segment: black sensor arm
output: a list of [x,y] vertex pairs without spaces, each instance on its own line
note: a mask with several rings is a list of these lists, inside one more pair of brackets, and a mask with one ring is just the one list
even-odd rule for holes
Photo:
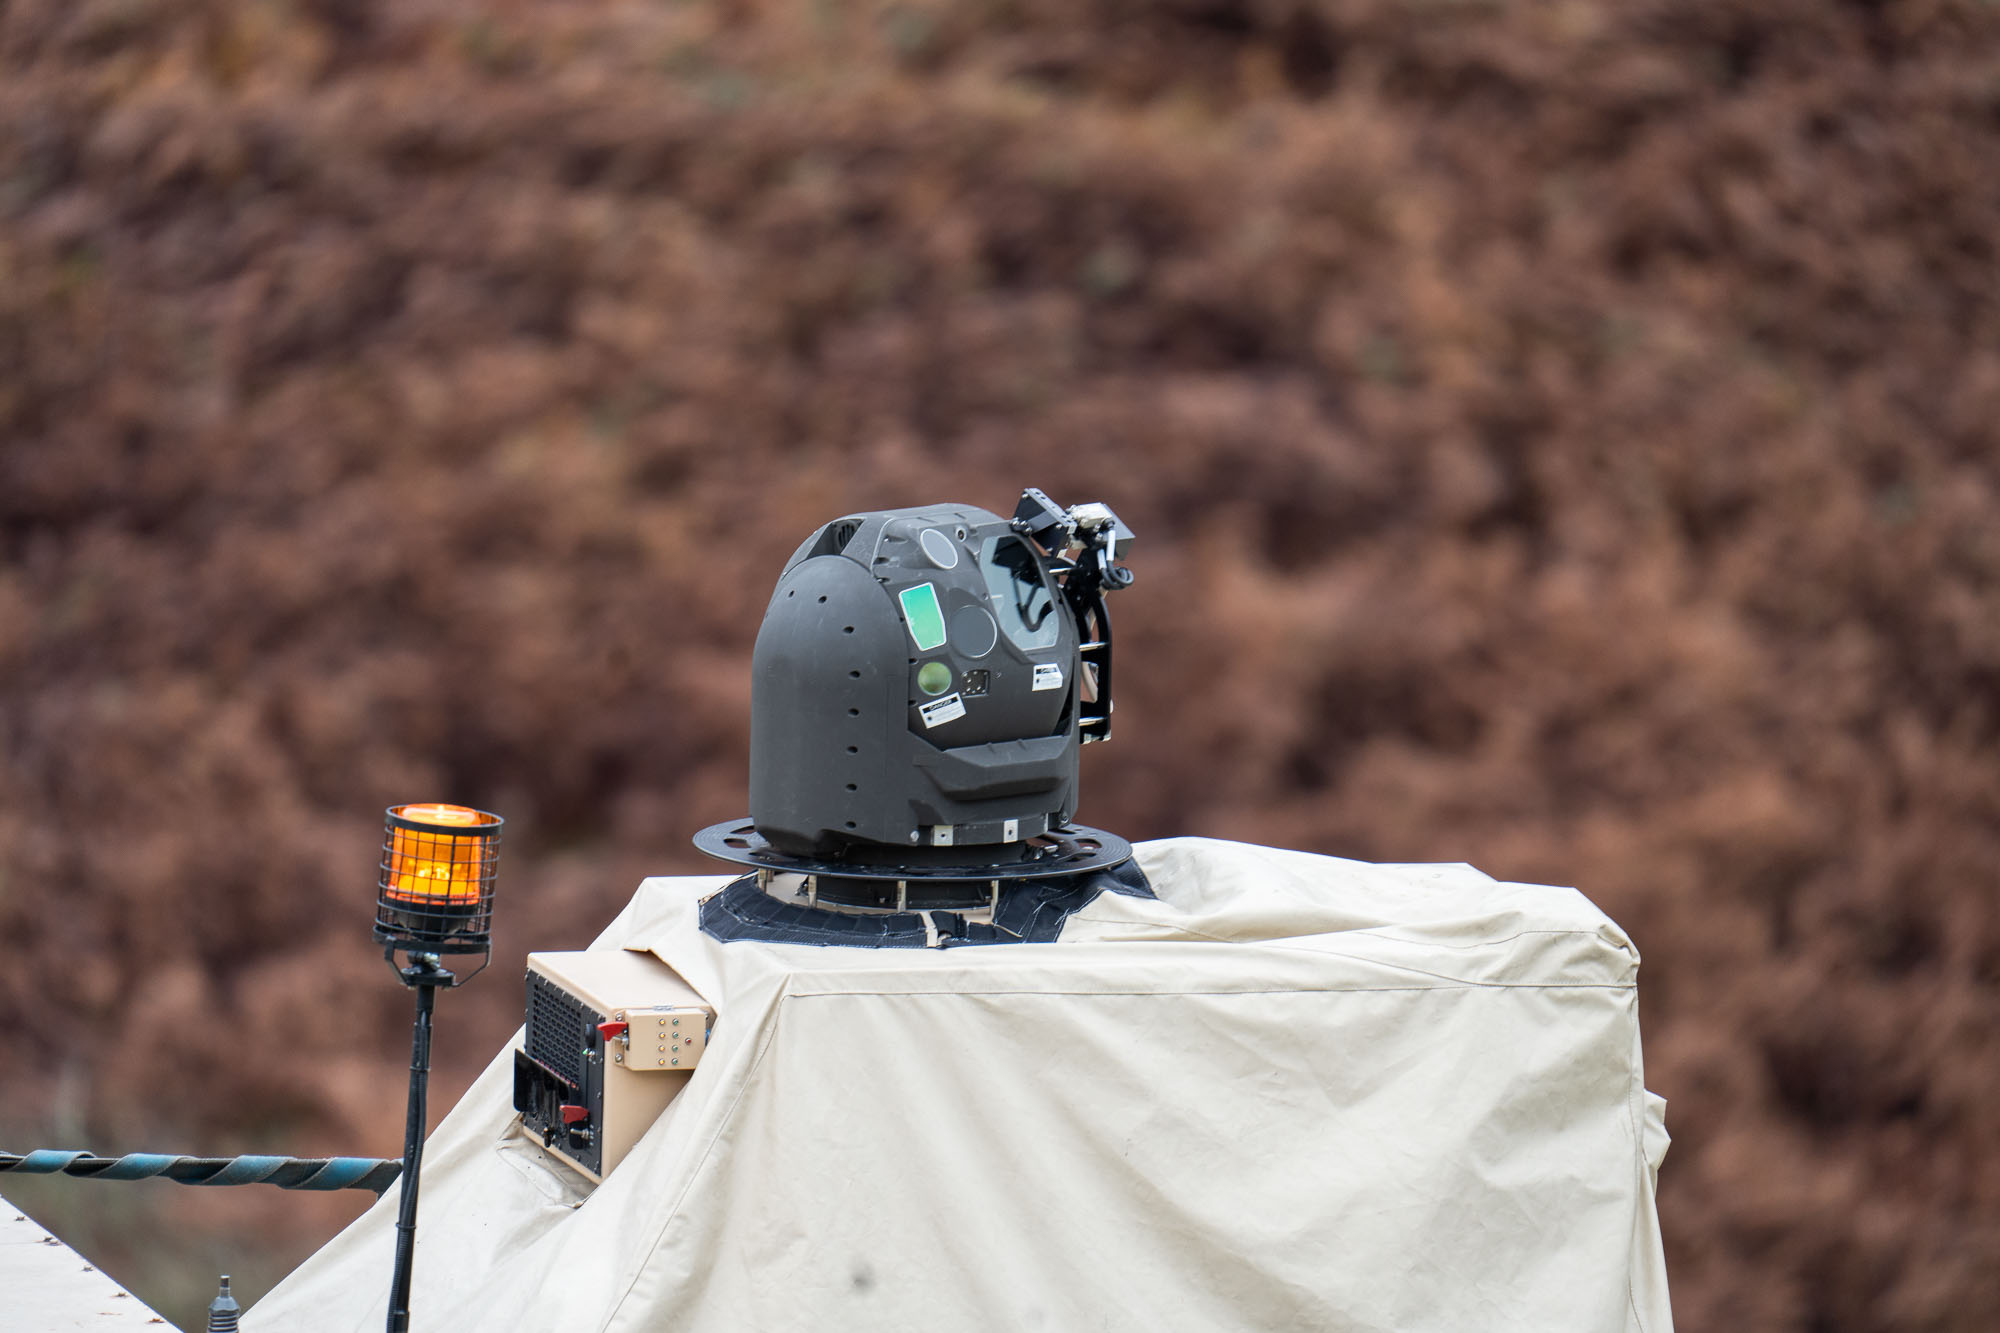
[[1080,634],[1080,663],[1093,697],[1085,699],[1084,680],[1077,685],[1079,735],[1084,743],[1109,739],[1112,709],[1112,635],[1104,594],[1130,586],[1134,579],[1132,571],[1117,562],[1128,554],[1134,535],[1108,506],[1096,502],[1063,509],[1037,488],[1024,489],[1011,526],[1040,545],[1052,557],[1051,572],[1056,575]]

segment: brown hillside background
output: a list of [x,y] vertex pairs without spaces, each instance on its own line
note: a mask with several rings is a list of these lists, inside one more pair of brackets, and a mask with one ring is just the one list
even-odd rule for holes
[[[1136,587],[1118,597],[1119,735],[1086,755],[1083,818],[1138,838],[1201,833],[1383,860],[1468,860],[1501,877],[1580,884],[1638,941],[1649,1083],[1672,1103],[1660,1207],[1681,1330],[1988,1331],[2000,1325],[2000,265],[2000,9],[1986,3],[1594,0],[664,0],[660,2],[8,0],[0,26],[0,1147],[397,1153],[410,1004],[367,941],[382,807],[401,800],[462,800],[509,817],[493,969],[439,1006],[439,1113],[517,1021],[523,953],[588,941],[646,873],[705,871],[688,834],[745,808],[749,648],[782,558],[818,523],[851,510],[955,499],[1007,510],[1023,485],[1113,504],[1139,533]],[[366,1200],[7,1177],[0,1186],[190,1327],[225,1269],[257,1295]]]

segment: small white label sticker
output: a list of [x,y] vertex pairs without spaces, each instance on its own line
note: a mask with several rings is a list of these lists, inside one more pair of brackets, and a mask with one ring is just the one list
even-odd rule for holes
[[1065,682],[1062,667],[1058,664],[1038,664],[1034,668],[1031,692],[1039,692],[1063,688]]
[[920,706],[919,712],[927,729],[949,722],[965,715],[967,711],[960,695],[955,693]]

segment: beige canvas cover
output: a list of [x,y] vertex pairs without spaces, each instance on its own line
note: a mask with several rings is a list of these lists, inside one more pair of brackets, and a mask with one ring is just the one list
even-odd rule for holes
[[[1058,943],[878,950],[716,941],[698,931],[697,903],[729,877],[648,879],[597,946],[649,948],[691,982],[718,1013],[707,1053],[684,1091],[606,1183],[593,1188],[512,1130],[510,1054],[503,1051],[430,1138],[423,1176],[412,1320],[417,1330],[955,1331],[1378,1330],[1667,1333],[1671,1326],[1653,1186],[1666,1141],[1660,1102],[1643,1088],[1632,943],[1576,890],[1497,882],[1464,865],[1385,866],[1197,838],[1137,848],[1158,900],[1104,893],[1068,920]],[[376,1330],[384,1323],[396,1201],[394,1190],[249,1312],[248,1330]]]

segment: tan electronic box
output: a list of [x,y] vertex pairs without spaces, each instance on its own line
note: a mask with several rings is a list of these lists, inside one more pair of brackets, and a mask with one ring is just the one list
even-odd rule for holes
[[600,1182],[632,1148],[685,1083],[703,1053],[713,1012],[681,977],[650,952],[617,949],[529,954],[523,1046],[515,1053],[514,1105],[526,1128],[540,1137],[545,1146],[591,1179]]

